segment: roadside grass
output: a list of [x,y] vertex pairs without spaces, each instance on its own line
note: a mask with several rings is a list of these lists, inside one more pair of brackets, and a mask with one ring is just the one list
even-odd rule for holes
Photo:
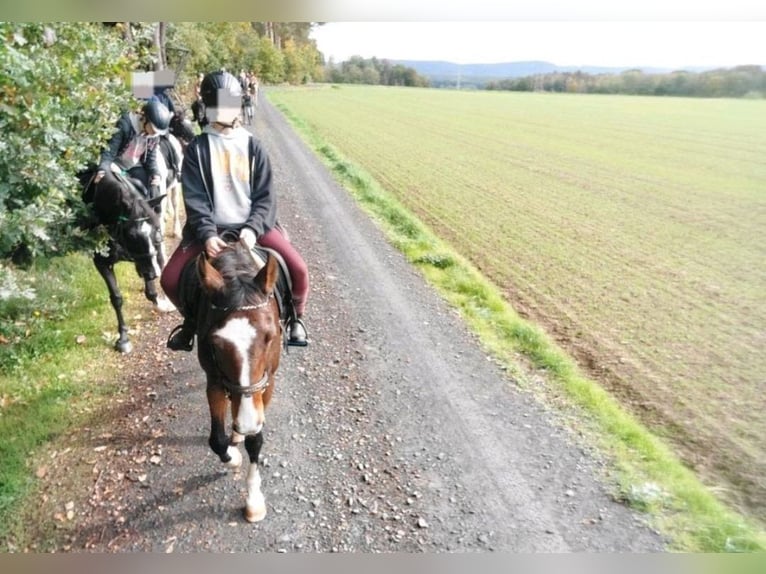
[[[278,100],[276,105],[362,207],[379,225],[391,241],[461,315],[500,364],[511,373],[521,386],[535,392],[563,414],[573,410],[581,415],[569,419],[586,438],[613,460],[617,483],[615,497],[647,515],[654,526],[671,540],[671,550],[687,552],[753,552],[766,550],[766,534],[756,524],[726,507],[680,461],[663,442],[641,425],[596,383],[583,376],[574,362],[539,328],[521,318],[504,300],[499,291],[463,258],[437,237],[365,171],[344,158],[340,151],[325,142],[310,126]],[[530,363],[531,367],[522,367],[520,356]]]
[[[116,392],[117,354],[111,351],[117,333],[102,330],[104,325],[115,325],[115,318],[104,283],[88,256],[77,254],[38,263],[32,270],[17,272],[20,292],[34,293],[34,298],[19,297],[0,299],[0,446],[0,539],[8,544],[23,541],[25,528],[20,510],[35,494],[38,470],[44,463],[56,464],[36,458],[37,452],[55,444],[56,440],[99,413],[98,406]],[[126,294],[141,287],[132,265],[115,267],[122,290]]]

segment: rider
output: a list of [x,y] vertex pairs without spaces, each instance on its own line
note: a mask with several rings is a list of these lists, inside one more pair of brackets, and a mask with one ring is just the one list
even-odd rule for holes
[[220,236],[226,232],[238,232],[240,237],[251,249],[255,244],[272,249],[281,255],[288,268],[292,282],[292,300],[296,317],[288,326],[288,344],[302,346],[306,344],[306,330],[301,318],[304,312],[309,288],[308,268],[277,222],[277,195],[272,185],[272,173],[268,156],[258,140],[238,124],[242,88],[236,78],[228,72],[218,71],[206,75],[201,86],[201,95],[210,124],[188,146],[182,169],[182,185],[187,218],[181,243],[171,257],[161,276],[161,284],[168,297],[185,316],[184,323],[172,332],[167,344],[171,350],[192,350],[196,325],[179,301],[179,281],[184,266],[204,249],[209,258],[215,257],[227,244]]
[[208,124],[205,114],[204,105],[201,96],[201,85],[204,78],[204,74],[200,73],[195,84],[195,100],[191,105],[191,109],[194,121],[198,123],[201,130]]
[[175,105],[167,90],[169,89],[164,86],[160,86],[155,88],[154,93],[151,97],[150,100],[158,101],[167,107],[171,114],[172,115],[176,113]]
[[125,172],[134,182],[139,190],[146,198],[151,199],[154,195],[154,189],[160,185],[160,176],[156,160],[158,136],[167,133],[172,115],[167,107],[155,100],[151,100],[144,104],[140,112],[126,111],[118,120],[115,132],[102,152],[94,182],[98,182],[113,165]]

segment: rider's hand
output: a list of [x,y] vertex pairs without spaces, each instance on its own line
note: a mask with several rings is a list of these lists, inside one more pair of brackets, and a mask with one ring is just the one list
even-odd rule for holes
[[213,258],[217,256],[227,245],[219,236],[214,236],[207,239],[205,243],[205,250],[208,257]]
[[161,182],[161,179],[159,175],[154,175],[149,179],[150,186],[159,186]]
[[244,227],[240,232],[240,238],[250,250],[253,248],[256,242],[256,236],[253,230],[248,227]]
[[104,177],[105,173],[105,171],[103,170],[98,170],[95,175],[93,182],[96,183],[97,183]]

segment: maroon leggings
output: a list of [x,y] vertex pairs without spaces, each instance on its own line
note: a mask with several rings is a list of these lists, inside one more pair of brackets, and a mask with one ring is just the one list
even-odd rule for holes
[[[281,255],[287,265],[292,281],[292,292],[293,302],[297,316],[301,317],[304,312],[309,289],[308,269],[306,263],[281,230],[277,227],[258,238],[257,242],[260,246],[272,249]],[[196,241],[186,244],[182,243],[174,252],[163,271],[160,280],[161,287],[177,308],[182,311],[178,297],[178,287],[182,271],[186,264],[203,251],[203,245]]]

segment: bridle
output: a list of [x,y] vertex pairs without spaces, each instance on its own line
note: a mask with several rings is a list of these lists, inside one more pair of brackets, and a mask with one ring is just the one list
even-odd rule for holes
[[[229,398],[234,395],[238,395],[244,397],[250,397],[256,393],[265,391],[269,385],[269,372],[266,370],[260,380],[253,385],[249,385],[245,386],[231,381],[221,368],[214,348],[210,345],[213,364],[218,373],[221,384],[224,388]],[[229,313],[239,311],[246,311],[262,309],[269,305],[274,296],[271,292],[268,297],[262,302],[257,304],[229,307],[219,307],[214,304],[210,305],[212,309],[221,313]]]
[[[126,246],[125,237],[125,229],[131,224],[139,224],[145,221],[150,221],[150,216],[137,217],[133,218],[124,214],[120,214],[116,222],[108,226],[109,235],[115,243],[127,256],[126,260],[137,262],[143,260],[150,260],[154,257],[151,253],[139,254],[132,253]],[[140,195],[140,193],[134,184],[128,179],[122,175],[115,173],[115,177],[125,185],[129,186],[136,193]],[[86,188],[93,184],[98,188],[99,183],[95,181],[95,174],[90,180]],[[150,241],[154,243],[155,239],[151,237]]]
[[[132,218],[121,215],[116,223],[110,226],[110,231],[109,235],[128,257],[126,258],[132,261],[151,260],[154,256],[150,253],[135,254],[128,249],[124,240],[125,236],[125,229],[131,224],[138,224],[151,219],[148,216]],[[155,241],[151,237],[149,241]]]

